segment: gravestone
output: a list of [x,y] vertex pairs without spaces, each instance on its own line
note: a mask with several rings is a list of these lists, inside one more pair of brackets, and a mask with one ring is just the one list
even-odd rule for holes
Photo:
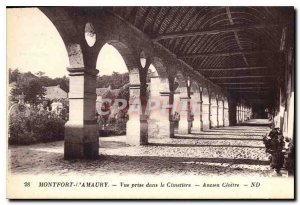
[[22,92],[22,95],[19,95],[19,102],[15,104],[13,104],[10,108],[9,112],[9,116],[10,118],[15,117],[28,117],[30,114],[30,109],[25,105],[24,100],[25,96]]

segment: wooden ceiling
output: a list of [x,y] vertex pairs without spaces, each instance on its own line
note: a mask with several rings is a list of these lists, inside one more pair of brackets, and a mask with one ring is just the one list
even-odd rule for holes
[[176,55],[178,59],[182,60],[198,71],[213,82],[233,93],[237,95],[241,93],[259,93],[272,92],[274,88],[274,83],[279,73],[280,66],[284,65],[284,51],[286,46],[287,28],[294,26],[294,9],[291,7],[111,7],[110,11],[130,23]]

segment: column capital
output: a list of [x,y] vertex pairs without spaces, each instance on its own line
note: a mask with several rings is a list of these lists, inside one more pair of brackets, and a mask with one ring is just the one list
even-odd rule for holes
[[90,69],[86,67],[79,67],[77,68],[67,67],[68,73],[69,71],[69,76],[79,76],[87,74],[88,75],[96,76],[99,72],[99,70],[95,69]]
[[191,98],[187,97],[181,97],[178,99],[183,100],[189,100]]
[[160,96],[170,96],[171,92],[160,92]]
[[141,85],[139,84],[130,84],[129,87],[131,89],[140,89]]

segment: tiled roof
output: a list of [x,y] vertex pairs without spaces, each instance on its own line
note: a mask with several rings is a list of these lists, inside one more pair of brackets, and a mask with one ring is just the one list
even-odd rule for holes
[[68,96],[67,92],[66,92],[63,90],[58,86],[47,86],[49,87],[45,87],[46,91],[45,98],[52,99],[50,100],[55,99],[67,98]]

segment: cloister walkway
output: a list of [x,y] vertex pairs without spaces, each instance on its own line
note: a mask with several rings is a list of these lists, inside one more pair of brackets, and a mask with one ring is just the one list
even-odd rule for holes
[[[149,139],[149,145],[141,146],[132,146],[126,145],[126,136],[100,137],[100,154],[99,159],[94,161],[88,160],[64,160],[62,155],[63,151],[63,141],[56,142],[52,143],[38,144],[31,146],[9,146],[11,158],[10,168],[13,173],[42,174],[46,173],[62,175],[67,175],[71,173],[95,175],[116,174],[120,175],[129,174],[144,174],[155,175],[166,174],[203,175],[207,176],[216,175],[234,175],[257,176],[267,176],[271,174],[262,140],[262,136],[269,131],[269,127],[260,125],[266,124],[266,120],[249,120],[250,125],[225,127],[212,129],[204,132],[185,135],[175,134],[175,138],[153,138]],[[258,126],[252,125],[256,122]]]

